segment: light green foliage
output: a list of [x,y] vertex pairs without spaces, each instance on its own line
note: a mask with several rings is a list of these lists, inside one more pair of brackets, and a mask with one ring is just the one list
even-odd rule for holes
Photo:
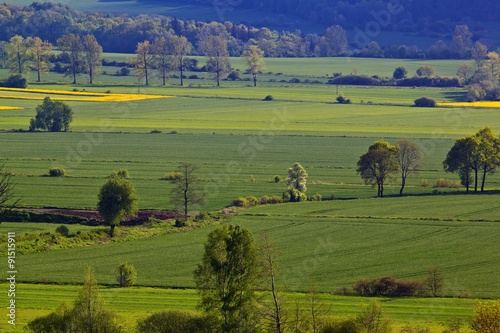
[[416,72],[417,75],[423,77],[429,77],[434,75],[435,70],[433,66],[425,65],[420,67],[419,67]]
[[257,248],[252,235],[248,229],[239,226],[225,225],[211,232],[206,243],[202,261],[194,273],[196,287],[200,296],[200,308],[204,310],[206,314],[215,316],[218,321],[218,325],[221,332],[233,332],[248,329],[255,309],[254,304],[255,300],[254,287],[258,277],[257,254]]
[[129,179],[130,177],[129,171],[126,169],[123,168],[116,171],[115,170],[111,176],[112,177],[116,177],[124,179]]
[[265,53],[257,46],[251,44],[248,49],[243,52],[242,57],[248,66],[247,70],[252,74],[254,83],[254,87],[257,86],[257,75],[261,73],[265,68],[265,63],[263,58]]
[[111,227],[110,232],[110,236],[113,237],[114,233],[114,228],[121,223],[124,218],[135,215],[138,209],[137,204],[138,197],[132,184],[126,179],[116,176],[111,176],[101,188],[98,197],[97,209],[105,221],[105,223]]
[[122,263],[117,267],[116,272],[116,279],[120,287],[129,287],[135,285],[137,281],[137,272],[134,266],[133,266],[128,263]]
[[25,75],[29,72],[29,68],[28,64],[32,57],[32,51],[30,45],[33,42],[31,37],[26,38],[26,39],[19,35],[15,35],[10,39],[8,44],[6,45],[6,49],[8,56],[7,64],[10,69],[11,74]]
[[306,171],[301,164],[296,162],[293,166],[288,169],[288,176],[286,182],[289,189],[298,191],[301,193],[305,193],[307,190],[307,179],[308,175]]
[[481,302],[475,307],[474,312],[471,323],[471,328],[474,332],[483,333],[496,333],[500,332],[500,301],[496,301],[486,302]]
[[384,313],[380,304],[376,302],[374,302],[369,305],[363,305],[361,309],[361,313],[357,316],[357,320],[360,333],[390,333],[391,331],[390,321],[384,317]]
[[138,322],[137,327],[137,331],[143,333],[209,333],[213,332],[212,328],[212,324],[207,317],[203,317],[198,314],[184,311],[172,310],[157,312]]

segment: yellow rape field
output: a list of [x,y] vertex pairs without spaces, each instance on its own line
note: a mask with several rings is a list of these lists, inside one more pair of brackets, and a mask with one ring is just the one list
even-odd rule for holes
[[0,111],[18,110],[22,110],[22,108],[21,107],[5,106],[0,106]]
[[447,107],[462,107],[483,108],[500,108],[500,101],[479,101],[477,102],[456,102],[438,103],[438,106]]
[[80,101],[103,102],[124,102],[145,100],[152,99],[171,98],[174,96],[137,94],[116,94],[108,93],[86,92],[73,91],[55,90],[33,89],[3,88],[0,88],[0,99],[12,99],[35,100],[43,100],[47,95],[51,95],[50,98],[54,100],[65,101]]

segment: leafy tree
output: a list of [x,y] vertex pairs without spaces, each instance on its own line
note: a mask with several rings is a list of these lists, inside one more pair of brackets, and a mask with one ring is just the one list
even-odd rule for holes
[[450,47],[452,51],[457,57],[462,58],[466,58],[469,53],[471,49],[472,45],[472,40],[473,34],[469,30],[468,25],[457,25],[455,28]]
[[257,46],[251,45],[248,49],[244,51],[242,56],[244,60],[248,66],[247,70],[251,73],[253,77],[254,87],[258,86],[257,85],[257,75],[263,71],[265,67],[265,63],[263,59],[264,55],[264,51],[263,51]]
[[131,265],[127,263],[123,263],[118,266],[116,270],[116,279],[120,287],[129,287],[134,285],[137,281],[137,272],[134,266]]
[[225,78],[230,71],[230,62],[226,39],[224,36],[216,35],[208,35],[202,42],[202,49],[205,54],[207,58],[207,68],[210,72],[214,73],[217,87],[221,86],[220,85],[220,81]]
[[381,305],[376,302],[369,305],[363,305],[361,309],[361,313],[358,315],[357,320],[358,326],[362,332],[371,333],[389,333],[391,330],[390,323],[384,316]]
[[433,75],[434,75],[434,71],[435,71],[433,66],[425,65],[423,66],[421,66],[417,69],[416,74],[421,77],[429,77]]
[[81,333],[119,333],[124,332],[118,323],[115,313],[111,312],[104,307],[104,303],[100,295],[94,272],[92,268],[88,267],[86,271],[83,288],[81,289],[75,302],[72,314],[72,319],[74,330],[70,332]]
[[295,162],[293,166],[288,169],[288,176],[286,182],[289,189],[293,189],[297,190],[301,193],[305,193],[307,190],[307,179],[308,175],[305,169],[300,165],[302,164]]
[[41,82],[41,73],[47,73],[49,70],[49,58],[51,54],[52,48],[52,44],[47,41],[43,41],[38,37],[34,37],[32,44],[32,52],[33,62],[32,69],[37,72],[37,82]]
[[173,45],[173,51],[175,64],[175,68],[179,69],[180,75],[180,85],[183,86],[183,73],[185,68],[185,64],[187,55],[191,52],[191,45],[188,41],[186,37],[175,35],[171,37],[171,42]]
[[99,70],[102,64],[102,57],[103,49],[94,36],[95,35],[87,35],[83,37],[81,45],[82,47],[82,56],[83,64],[85,71],[89,77],[89,84],[93,84],[94,78],[99,75]]
[[137,43],[136,55],[136,59],[131,61],[133,65],[135,65],[136,70],[136,74],[139,79],[145,78],[145,85],[148,86],[149,84],[149,79],[150,71],[152,68],[154,61],[154,55],[153,57],[154,52],[153,48],[149,41],[146,41]]
[[195,165],[188,163],[182,163],[178,166],[177,171],[180,175],[171,180],[173,185],[171,196],[171,202],[178,207],[182,207],[184,214],[184,219],[187,221],[189,205],[203,205],[205,194],[199,187],[200,180],[196,177],[195,173],[196,169]]
[[500,300],[489,302],[481,302],[475,307],[471,322],[471,329],[476,332],[481,333],[496,333],[500,332]]
[[66,333],[75,332],[72,321],[73,315],[72,309],[68,305],[67,303],[62,303],[56,310],[56,311],[44,316],[36,318],[28,323],[27,328],[28,332],[35,333]]
[[326,31],[324,36],[326,47],[326,56],[337,56],[343,53],[348,49],[347,34],[345,30],[339,25],[329,26]]
[[25,75],[29,70],[28,62],[32,59],[31,53],[32,51],[30,46],[32,42],[32,38],[28,38],[24,39],[22,36],[16,35],[11,38],[9,42],[6,46],[6,50],[8,55],[8,65],[10,69],[11,74]]
[[480,70],[483,66],[483,65],[487,58],[488,51],[488,47],[484,45],[478,41],[477,40],[471,51],[471,55],[476,65],[476,70]]
[[174,66],[174,62],[173,55],[174,52],[173,47],[173,43],[171,42],[171,38],[168,34],[167,37],[163,36],[156,39],[155,40],[152,46],[154,56],[153,57],[154,67],[156,68],[158,76],[162,81],[162,85],[165,86],[170,72],[171,72]]
[[200,296],[199,306],[209,315],[215,316],[219,324],[218,332],[229,333],[246,331],[252,324],[252,317],[255,311],[255,302],[254,287],[258,278],[257,246],[251,233],[248,229],[235,225],[227,224],[216,229],[209,234],[205,246],[202,263],[198,265],[194,275],[197,290]]
[[476,73],[476,70],[469,64],[465,63],[461,65],[460,65],[459,69],[458,69],[456,74],[463,84],[467,85],[467,84],[471,83],[472,79]]
[[403,66],[399,67],[398,67],[394,70],[393,77],[395,79],[402,79],[406,77],[408,73],[408,70]]
[[18,204],[20,200],[15,200],[15,185],[12,178],[13,178],[12,174],[6,168],[3,162],[0,166],[0,212],[7,209],[14,208]]
[[479,150],[481,161],[481,167],[483,174],[481,186],[481,192],[484,192],[485,183],[487,174],[492,174],[496,172],[496,168],[500,163],[500,138],[494,134],[491,127],[486,127],[479,130],[475,135],[476,138],[479,139]]
[[409,175],[418,171],[418,169],[422,166],[423,160],[423,154],[421,150],[418,145],[411,141],[407,140],[399,140],[396,144],[396,157],[399,168],[401,175],[401,181],[400,196],[402,196],[406,184],[406,180]]
[[396,147],[383,140],[379,140],[370,146],[368,152],[361,156],[357,164],[357,171],[366,184],[377,184],[378,189],[377,194],[378,197],[383,197],[384,189],[384,185],[387,179],[393,174],[398,171],[398,164],[396,156]]
[[436,297],[441,296],[443,292],[444,284],[444,280],[442,272],[438,269],[437,268],[433,268],[428,271],[428,276],[425,281],[425,283],[431,295],[431,296]]
[[446,172],[458,172],[461,179],[462,183],[466,188],[466,192],[469,192],[471,181],[471,174],[474,170],[475,176],[475,192],[477,192],[478,171],[480,167],[480,158],[478,150],[479,146],[479,142],[477,138],[471,137],[466,137],[457,140],[448,153],[446,158],[443,163],[444,168]]
[[37,113],[35,118],[31,119],[30,124],[30,130],[33,131],[37,129],[47,130],[51,132],[59,132],[63,131],[65,132],[69,130],[69,126],[73,119],[73,111],[68,105],[60,101],[52,101],[50,97],[46,97],[41,105],[37,106],[36,111]]
[[101,188],[98,197],[97,211],[98,211],[104,219],[105,223],[110,226],[110,236],[113,237],[115,227],[120,224],[122,220],[129,216],[134,216],[137,212],[137,198],[134,186],[127,180],[113,174]]
[[74,34],[67,34],[57,40],[58,48],[62,51],[62,55],[67,58],[69,62],[63,69],[65,73],[65,76],[73,76],[73,84],[77,83],[76,77],[81,73],[82,73],[84,68],[83,65],[82,51],[83,47],[81,39],[78,35]]

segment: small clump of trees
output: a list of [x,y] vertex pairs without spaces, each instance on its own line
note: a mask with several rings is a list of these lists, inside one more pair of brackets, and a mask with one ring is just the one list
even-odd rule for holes
[[68,105],[60,101],[54,101],[49,98],[51,97],[46,97],[41,105],[37,106],[36,111],[37,113],[35,117],[30,120],[29,130],[34,131],[38,129],[45,130],[52,132],[67,132],[73,119],[73,111]]

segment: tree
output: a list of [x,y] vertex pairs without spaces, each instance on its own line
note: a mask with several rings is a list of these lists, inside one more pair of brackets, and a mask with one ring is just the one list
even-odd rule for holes
[[118,266],[116,270],[116,279],[120,287],[127,287],[135,285],[137,281],[137,272],[134,266],[131,265],[127,263],[123,263]]
[[251,325],[252,316],[255,311],[255,302],[254,287],[258,278],[257,246],[251,233],[248,229],[235,225],[226,224],[211,232],[205,245],[203,257],[194,274],[195,283],[200,297],[199,305],[207,314],[215,316],[219,324],[218,332],[228,333],[237,332],[243,332]]
[[81,289],[75,302],[72,314],[72,319],[74,330],[70,332],[81,333],[119,333],[124,331],[117,323],[116,314],[105,309],[104,304],[99,292],[97,283],[93,269],[88,267],[86,271],[83,288]]
[[176,170],[180,175],[172,180],[173,186],[171,196],[171,202],[178,207],[182,207],[184,214],[184,219],[187,221],[189,205],[202,205],[206,194],[198,187],[200,180],[195,175],[196,168],[195,165],[188,163],[181,163]]
[[37,72],[37,82],[41,82],[41,73],[47,73],[49,70],[49,58],[51,54],[52,48],[52,44],[47,41],[43,41],[38,37],[34,37],[32,44],[32,52],[33,62],[32,69]]
[[174,67],[173,50],[173,45],[171,41],[171,37],[169,36],[166,38],[162,36],[162,37],[155,39],[155,40],[152,46],[154,56],[153,61],[159,77],[162,81],[162,85],[165,86],[170,72]]
[[469,192],[471,181],[471,174],[474,170],[475,176],[475,192],[477,192],[478,172],[480,165],[480,157],[478,152],[479,142],[477,138],[471,137],[465,137],[455,141],[455,143],[448,153],[446,158],[443,163],[444,168],[446,172],[458,172],[463,185],[466,187],[466,192]]
[[308,175],[305,169],[300,165],[302,164],[295,162],[293,166],[288,169],[288,176],[286,182],[289,189],[293,189],[297,190],[302,193],[305,193],[307,190],[307,179]]
[[12,173],[7,170],[3,162],[0,166],[0,212],[1,212],[7,209],[15,208],[21,199],[15,200],[15,185],[12,179],[13,177]]
[[409,175],[418,171],[418,170],[422,165],[423,159],[423,155],[421,150],[418,145],[411,141],[407,140],[399,140],[396,144],[396,157],[399,168],[401,175],[401,181],[400,196],[402,196],[406,184],[406,180]]
[[390,322],[384,318],[382,308],[379,303],[375,302],[369,305],[363,305],[360,313],[357,318],[358,325],[360,329],[360,332],[369,333],[388,333],[391,331],[390,326]]
[[434,73],[434,68],[433,66],[425,65],[426,66],[421,66],[417,69],[416,74],[421,77],[429,77],[433,75]]
[[402,66],[401,67],[397,67],[394,71],[393,76],[394,79],[402,79],[406,77],[408,73],[406,67]]
[[263,234],[261,245],[259,251],[260,256],[259,267],[261,267],[261,278],[263,285],[263,289],[271,291],[272,301],[270,302],[263,300],[261,303],[264,326],[268,328],[270,332],[279,333],[284,333],[287,325],[287,312],[285,308],[285,297],[279,290],[276,279],[277,277],[277,255],[275,250],[269,240],[267,234]]
[[210,72],[214,73],[217,87],[221,86],[220,85],[220,81],[225,78],[230,71],[230,64],[229,55],[227,47],[227,41],[225,37],[218,35],[208,35],[202,42],[202,49],[205,54],[207,58],[207,68]]
[[83,37],[82,44],[82,55],[83,65],[85,70],[89,77],[89,84],[93,84],[94,78],[99,75],[99,70],[102,64],[102,56],[103,50],[101,46],[97,41],[94,35],[87,35]]
[[431,296],[436,297],[441,296],[443,291],[444,285],[444,280],[442,272],[438,269],[437,268],[433,268],[428,271],[428,276],[425,281],[425,283],[431,295]]
[[32,59],[31,51],[31,47],[32,39],[30,38],[24,39],[22,36],[16,35],[11,38],[9,42],[6,46],[8,57],[8,65],[10,69],[10,73],[14,75],[25,75],[29,70],[28,62]]
[[153,57],[154,52],[153,48],[149,41],[146,41],[137,43],[136,54],[136,59],[131,61],[135,66],[136,70],[136,74],[139,79],[145,78],[145,85],[148,86],[149,84],[149,75],[153,65],[154,59],[154,55]]
[[135,189],[131,183],[126,179],[114,175],[113,174],[101,188],[98,197],[97,209],[103,218],[105,223],[110,226],[110,236],[113,237],[115,227],[120,224],[122,220],[129,216],[134,216],[137,212],[137,199]]
[[175,62],[176,63],[175,68],[179,69],[180,75],[180,85],[183,86],[183,75],[185,65],[186,57],[191,51],[191,45],[188,41],[186,37],[175,35],[171,37],[171,41],[173,45],[173,50]]
[[67,34],[57,40],[57,44],[62,53],[69,61],[69,62],[63,69],[65,73],[65,76],[73,76],[73,84],[77,83],[76,77],[83,71],[82,46],[81,38],[77,35],[73,34]]
[[457,25],[455,28],[450,47],[452,51],[457,57],[462,58],[466,58],[470,51],[472,46],[472,40],[473,34],[469,30],[468,25]]
[[37,129],[47,130],[51,132],[59,132],[63,131],[65,132],[69,130],[69,126],[73,119],[73,111],[68,105],[60,101],[52,101],[50,97],[46,97],[41,105],[37,106],[36,111],[37,112],[36,117],[31,119],[30,124],[30,130],[33,131]]
[[326,56],[337,56],[345,52],[348,48],[347,35],[346,31],[339,25],[335,25],[328,28],[327,29],[324,37],[325,41],[327,50],[326,52]]
[[459,66],[456,74],[461,81],[465,85],[469,84],[476,73],[476,70],[469,64],[465,63]]
[[263,59],[264,55],[264,51],[263,51],[257,46],[251,45],[248,49],[244,51],[242,56],[244,60],[248,66],[247,70],[251,73],[253,77],[254,87],[258,86],[257,85],[257,75],[261,73],[265,67],[265,63]]
[[379,140],[370,146],[368,152],[361,156],[357,164],[357,171],[366,184],[377,184],[378,189],[377,194],[378,197],[383,197],[384,191],[384,185],[387,179],[392,176],[392,174],[398,171],[398,164],[396,156],[396,147],[383,140]]
[[484,45],[478,41],[477,40],[471,51],[471,55],[476,65],[476,70],[478,71],[482,68],[483,64],[486,60],[488,52],[488,47]]
[[475,307],[471,322],[471,329],[476,332],[481,333],[500,333],[500,300],[495,301],[487,302],[481,302]]
[[487,174],[492,174],[496,172],[496,168],[500,163],[500,138],[494,134],[491,127],[486,127],[479,130],[474,136],[479,140],[479,146],[478,148],[480,156],[481,162],[480,169],[482,169],[483,174],[481,186],[481,192],[484,192],[485,183]]

